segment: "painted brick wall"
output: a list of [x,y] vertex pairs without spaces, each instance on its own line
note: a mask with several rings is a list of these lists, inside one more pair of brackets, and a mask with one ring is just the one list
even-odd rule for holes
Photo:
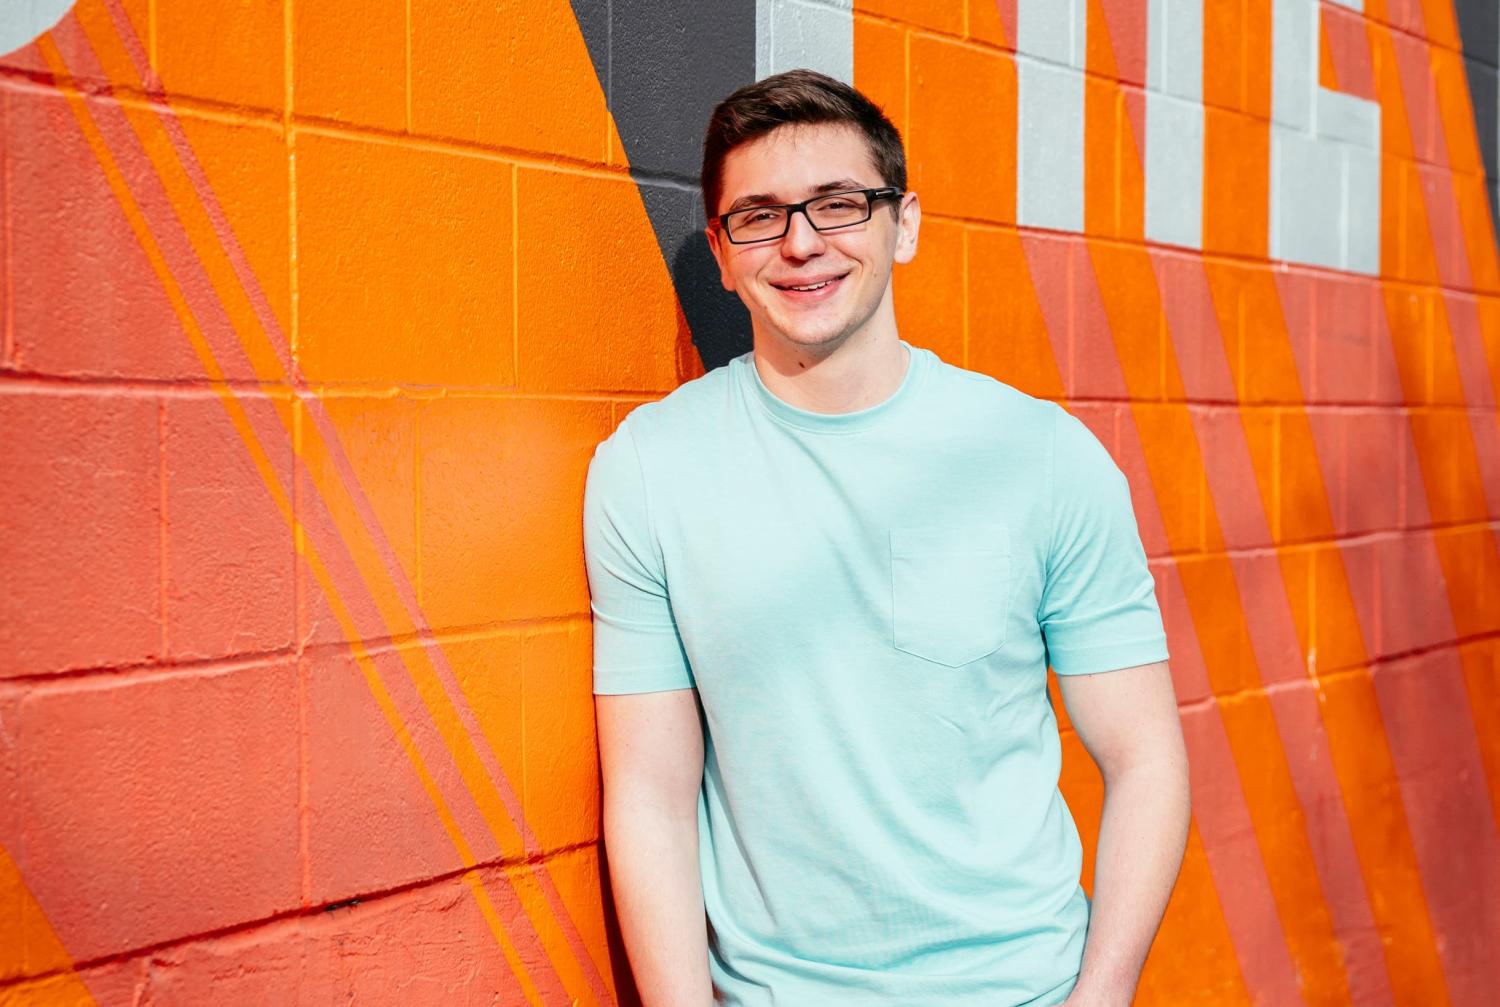
[[[632,408],[750,348],[744,309],[718,288],[702,237],[696,175],[703,119],[718,96],[762,73],[804,64],[851,76],[901,127],[925,211],[920,256],[895,279],[902,336],[962,365],[1064,403],[1095,430],[1127,472],[1165,615],[1193,771],[1194,821],[1185,866],[1142,984],[1140,1003],[1489,1005],[1500,1000],[1500,508],[1500,257],[1495,240],[1500,34],[1493,0],[950,0],[758,0],[753,4],[373,0],[359,8],[285,0],[202,6],[180,0],[41,0],[0,16],[4,296],[0,399],[0,1003],[632,1003],[603,883],[579,506],[592,447]],[[1097,830],[1101,782],[1067,730],[1064,788],[1089,847]]]

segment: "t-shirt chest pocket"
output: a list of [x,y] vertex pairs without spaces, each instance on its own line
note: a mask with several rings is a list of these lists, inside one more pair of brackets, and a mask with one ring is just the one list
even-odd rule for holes
[[1005,643],[1012,578],[1009,538],[1005,525],[898,527],[890,529],[893,641],[896,649],[950,667],[960,667],[991,654]]

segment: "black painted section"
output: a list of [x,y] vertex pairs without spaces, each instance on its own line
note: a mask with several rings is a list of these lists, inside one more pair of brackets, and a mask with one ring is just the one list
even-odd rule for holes
[[704,218],[698,186],[704,128],[713,106],[731,91],[755,79],[755,7],[753,3],[707,4],[678,0],[571,0],[626,154],[705,369],[717,368],[752,347],[749,316],[735,294],[724,291],[702,231]]
[[1500,238],[1500,0],[1455,0],[1465,64],[1480,150],[1486,172],[1491,214]]

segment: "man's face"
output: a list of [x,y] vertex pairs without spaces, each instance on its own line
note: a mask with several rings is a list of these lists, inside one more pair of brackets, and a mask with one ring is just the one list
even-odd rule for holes
[[[895,322],[889,291],[892,262],[908,262],[915,253],[919,209],[913,192],[900,198],[900,220],[891,211],[893,200],[877,201],[869,221],[836,230],[816,231],[804,213],[793,213],[784,237],[750,244],[731,244],[720,228],[709,228],[708,237],[726,289],[736,291],[751,313],[756,330],[826,356],[882,312]],[[740,208],[739,201],[755,196],[755,203],[794,203],[815,196],[835,182],[838,189],[877,188],[885,184],[875,167],[866,141],[858,129],[840,124],[796,124],[781,127],[728,153],[723,163],[719,213]],[[824,284],[813,291],[791,288]]]

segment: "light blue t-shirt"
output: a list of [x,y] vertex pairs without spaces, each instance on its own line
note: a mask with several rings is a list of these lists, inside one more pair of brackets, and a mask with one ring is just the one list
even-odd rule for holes
[[910,361],[898,390],[873,408],[842,414],[813,413],[788,404],[764,387],[750,352],[632,412],[595,451],[584,497],[584,531],[594,630],[594,691],[604,695],[696,687],[703,715],[706,766],[699,802],[700,866],[710,933],[710,967],[721,1004],[1039,1007],[1062,1002],[1077,979],[1089,916],[1078,833],[1059,790],[1060,741],[1045,682],[1048,663],[1061,675],[1103,672],[1167,659],[1165,638],[1125,479],[1098,440],[1063,409],[902,342]]

